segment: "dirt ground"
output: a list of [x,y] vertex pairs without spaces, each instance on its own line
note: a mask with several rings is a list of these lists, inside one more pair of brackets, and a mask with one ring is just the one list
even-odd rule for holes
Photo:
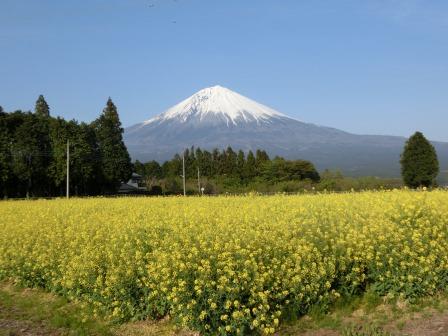
[[423,317],[408,321],[405,325],[403,329],[401,330],[402,334],[400,335],[417,336],[448,336],[448,313],[439,313],[429,317]]
[[28,321],[8,319],[0,319],[0,335],[3,336],[55,336],[63,335],[57,331],[49,330],[47,326],[43,323],[35,323]]

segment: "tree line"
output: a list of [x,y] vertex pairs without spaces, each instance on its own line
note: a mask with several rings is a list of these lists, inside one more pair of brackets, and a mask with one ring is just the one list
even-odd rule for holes
[[156,161],[151,161],[144,163],[136,161],[134,165],[134,171],[143,176],[149,189],[153,190],[156,194],[161,193],[174,194],[182,192],[181,180],[183,159],[185,160],[187,187],[189,193],[199,193],[197,183],[201,184],[208,193],[257,191],[266,192],[296,192],[305,190],[330,191],[363,190],[384,188],[388,189],[401,187],[403,183],[410,188],[429,187],[437,186],[436,178],[439,172],[439,165],[436,151],[432,145],[421,132],[416,132],[407,140],[400,158],[402,179],[389,179],[373,177],[363,177],[355,178],[345,177],[338,171],[333,172],[326,170],[320,175],[311,162],[303,160],[287,160],[281,157],[270,158],[266,151],[260,149],[255,152],[250,151],[246,153],[241,150],[237,152],[230,147],[225,150],[216,149],[209,151],[194,147],[185,150],[183,154],[176,154],[172,159],[160,164]]
[[0,106],[0,194],[1,198],[12,197],[49,197],[65,195],[66,186],[67,143],[69,144],[70,158],[70,192],[77,195],[95,195],[109,193],[115,193],[122,180],[126,180],[132,175],[132,165],[130,157],[122,138],[123,131],[116,107],[110,98],[100,116],[90,124],[73,120],[67,121],[59,117],[55,118],[50,115],[50,107],[41,94],[36,102],[34,111],[25,112],[20,110],[7,113]]
[[[160,165],[157,161],[132,163],[122,137],[123,131],[116,106],[109,97],[100,116],[91,123],[79,122],[51,116],[49,106],[41,94],[36,102],[34,111],[22,111],[6,112],[0,105],[0,197],[49,197],[65,195],[66,189],[67,142],[70,150],[70,191],[76,195],[99,195],[116,193],[122,181],[127,181],[135,171],[145,178],[147,187],[156,193],[177,194],[182,192],[182,161],[185,160],[187,187],[191,193],[198,192],[199,183],[209,193],[259,191],[266,192],[289,191],[301,191],[305,189],[328,190],[365,189],[397,186],[397,181],[373,178],[353,179],[344,177],[340,174],[326,171],[320,176],[312,163],[304,160],[288,160],[277,156],[272,158],[262,149],[246,152],[228,147],[224,150],[215,149],[210,151],[192,147]],[[400,160],[403,183],[411,188],[435,186],[439,165],[435,149],[422,133],[416,132],[406,143]]]
[[[266,151],[259,149],[254,152],[250,150],[246,154],[243,150],[235,151],[230,146],[223,150],[215,149],[211,151],[195,148],[186,149],[183,153],[174,155],[172,159],[160,164],[156,161],[151,161],[144,163],[137,160],[134,164],[135,172],[144,177],[147,186],[159,190],[159,186],[167,193],[181,193],[181,180],[183,161],[185,161],[185,173],[190,193],[198,191],[198,182],[209,192],[228,191],[240,191],[245,187],[254,183],[263,184],[273,184],[292,181],[308,181],[316,184],[320,178],[319,174],[311,162],[303,160],[287,160],[281,157],[270,158]],[[222,188],[217,187],[222,184]],[[199,181],[197,180],[199,174]]]

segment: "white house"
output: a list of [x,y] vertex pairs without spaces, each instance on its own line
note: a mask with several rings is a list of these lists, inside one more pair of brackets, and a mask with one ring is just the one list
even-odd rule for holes
[[118,191],[120,193],[126,194],[127,193],[137,193],[146,191],[146,187],[145,182],[142,176],[136,173],[132,173],[131,179],[125,183],[123,181]]

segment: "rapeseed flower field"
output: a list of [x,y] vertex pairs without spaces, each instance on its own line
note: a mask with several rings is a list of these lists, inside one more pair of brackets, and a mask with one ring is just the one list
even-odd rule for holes
[[27,286],[40,287],[86,304],[97,314],[106,315],[117,321],[170,316],[180,324],[204,334],[223,335],[245,335],[252,332],[272,335],[284,319],[306,313],[313,304],[327,306],[342,295],[361,293],[368,288],[379,294],[409,298],[432,294],[448,287],[448,191],[414,192],[402,190],[340,194],[324,194],[293,196],[200,197],[89,199],[22,201],[5,201],[0,203],[0,278],[13,278]]

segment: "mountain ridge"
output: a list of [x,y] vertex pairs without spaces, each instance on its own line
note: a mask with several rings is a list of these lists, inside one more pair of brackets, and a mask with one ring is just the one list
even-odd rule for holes
[[[169,159],[175,154],[193,146],[208,149],[218,148],[223,149],[229,146],[236,150],[249,150],[264,149],[272,156],[279,155],[289,159],[303,159],[312,161],[319,170],[328,169],[338,169],[349,175],[371,175],[389,177],[399,176],[399,160],[406,138],[398,136],[378,135],[358,135],[334,128],[307,123],[288,116],[221,86],[215,86],[201,90],[155,117],[125,129],[124,139],[133,159],[143,161],[152,160],[163,161]],[[439,155],[442,169],[448,168],[448,143],[433,142]]]

